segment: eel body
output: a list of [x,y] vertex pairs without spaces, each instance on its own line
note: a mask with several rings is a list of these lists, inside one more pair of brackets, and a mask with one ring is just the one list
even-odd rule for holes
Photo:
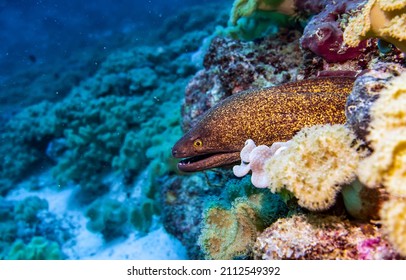
[[172,153],[175,158],[187,158],[178,162],[178,169],[185,172],[193,172],[236,163],[240,161],[240,152],[246,140],[251,138],[258,145],[271,145],[275,142],[283,142],[289,140],[303,127],[318,124],[336,124],[345,122],[345,107],[346,99],[352,89],[354,78],[348,77],[322,77],[313,79],[292,82],[269,88],[240,92],[229,97],[206,112],[192,129],[188,131],[172,148]]

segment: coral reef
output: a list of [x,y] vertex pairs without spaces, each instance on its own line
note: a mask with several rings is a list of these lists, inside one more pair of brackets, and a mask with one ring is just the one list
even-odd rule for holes
[[389,1],[381,0],[370,0],[364,5],[363,9],[350,19],[348,24],[345,29],[344,38],[345,43],[353,47],[358,46],[364,39],[374,37],[381,38],[393,44],[405,53],[406,51],[406,14],[405,12],[406,2],[402,0]]
[[[195,72],[196,67],[191,60],[192,53],[185,55],[180,41],[157,50],[153,47],[138,47],[113,53],[104,61],[97,72],[72,90],[66,98],[54,104],[45,102],[26,108],[7,123],[1,137],[5,143],[0,148],[7,156],[1,164],[0,172],[2,180],[0,189],[4,195],[20,179],[27,175],[52,167],[55,177],[61,186],[67,186],[72,182],[81,184],[84,192],[83,197],[90,201],[108,190],[103,181],[103,175],[113,170],[133,178],[153,161],[159,160],[152,165],[161,169],[160,173],[173,171],[175,166],[170,157],[169,147],[180,132],[178,124],[179,120],[179,97],[186,83],[186,77]],[[196,51],[201,42],[195,41],[190,43],[190,51]],[[178,59],[185,60],[180,63],[186,67],[182,72],[178,72]],[[175,138],[167,138],[162,135],[170,135]],[[151,66],[160,63],[159,67]]]
[[219,197],[222,191],[222,186],[228,179],[226,175],[221,172],[209,172],[205,173],[197,173],[190,176],[163,177],[163,181],[161,189],[162,220],[166,230],[171,234],[181,241],[187,249],[189,259],[203,259],[204,257],[197,242],[198,238],[200,234],[202,215],[206,199],[212,197],[212,198]]
[[293,215],[292,217],[280,219],[267,228],[258,238],[254,247],[255,258],[271,260],[280,259],[305,259],[309,260],[332,259],[347,259],[354,260],[361,259],[365,260],[388,259],[399,259],[400,257],[389,243],[384,239],[377,226],[373,225],[358,224],[337,216],[315,215]]
[[237,92],[250,89],[266,87],[279,84],[290,81],[297,75],[297,68],[301,61],[298,40],[299,33],[293,31],[291,32],[285,30],[276,36],[272,36],[257,42],[244,42],[218,37],[214,38],[204,58],[204,69],[199,71],[189,83],[186,88],[185,99],[182,111],[183,123],[183,129],[187,130],[193,126],[200,115],[212,107],[221,100]]
[[[14,110],[2,115],[0,152],[4,157],[0,164],[0,259],[50,259],[117,256],[124,246],[134,251],[125,258],[137,255],[149,245],[147,252],[157,250],[149,244],[134,248],[133,244],[159,229],[150,239],[161,239],[164,230],[181,241],[191,259],[395,259],[406,257],[405,138],[405,54],[382,41],[388,41],[404,51],[403,29],[404,21],[404,1],[372,1],[350,0],[327,1],[271,0],[235,0],[227,27],[229,7],[223,9],[216,3],[182,11],[165,21],[155,35],[160,39],[148,46],[119,41],[120,49],[105,51],[74,65],[73,70],[56,75],[73,61],[67,60],[63,68],[57,67],[46,77],[38,78],[24,94],[37,96],[16,105]],[[243,147],[246,136],[233,152],[241,155],[241,165],[234,169],[235,177],[230,169],[223,168],[192,174],[179,173],[176,159],[170,155],[171,147],[184,131],[194,127],[204,113],[221,101],[242,91],[260,89],[290,82],[311,87],[316,92],[327,91],[315,85],[315,80],[341,80],[329,105],[339,107],[337,120],[319,102],[307,107],[306,116],[326,117],[326,122],[347,123],[340,125],[311,126],[313,122],[291,128],[290,123],[297,123],[296,108],[302,106],[296,101],[287,109],[286,103],[272,108],[282,112],[274,127],[262,135],[269,147],[249,142]],[[33,76],[29,74],[19,76],[14,90],[6,91],[20,97]],[[216,130],[216,142],[229,148],[235,139],[223,136],[227,123]],[[46,191],[70,192],[64,202],[48,199]],[[350,29],[361,19],[356,17],[370,12],[381,17],[366,17],[355,31]],[[397,22],[389,28],[374,25],[374,19]],[[264,97],[257,102],[246,107],[263,108]],[[346,45],[347,34],[353,36],[353,46]],[[248,129],[239,129],[239,136],[248,135]],[[265,119],[262,111],[255,118],[259,122]],[[227,115],[237,116],[234,106]],[[344,101],[350,89],[344,116]],[[37,103],[22,110],[21,105]],[[37,174],[46,174],[48,182]],[[54,95],[55,84],[61,89]],[[139,38],[128,38],[132,43]]]
[[384,226],[383,230],[387,235],[389,240],[395,249],[404,257],[406,256],[406,220],[406,199],[403,197],[398,197],[394,196],[384,203],[380,211],[381,221],[383,226]]
[[[35,196],[29,196],[20,201],[7,200],[0,197],[0,259],[35,259],[48,258],[46,259],[62,258],[60,246],[71,238],[71,231],[73,227],[67,217],[57,217],[48,210],[48,201]],[[52,250],[48,252],[51,247]]]

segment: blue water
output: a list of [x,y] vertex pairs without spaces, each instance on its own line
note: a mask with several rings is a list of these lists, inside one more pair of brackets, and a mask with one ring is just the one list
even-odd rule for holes
[[61,1],[41,0],[37,1],[21,0],[14,1],[10,0],[1,0],[0,7],[0,80],[36,63],[48,63],[55,58],[61,58],[69,56],[83,48],[91,48],[94,44],[99,44],[106,48],[117,44],[111,39],[120,36],[132,36],[134,40],[145,40],[148,35],[160,28],[167,17],[177,13],[180,7],[185,8],[192,5],[216,2],[212,0],[173,0],[169,1],[143,0],[129,0],[115,1],[111,0],[89,1]]

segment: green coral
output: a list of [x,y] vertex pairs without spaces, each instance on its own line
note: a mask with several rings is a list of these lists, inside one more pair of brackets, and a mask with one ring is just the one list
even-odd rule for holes
[[125,225],[128,219],[128,210],[126,205],[119,201],[113,199],[107,198],[99,198],[92,203],[88,208],[85,215],[89,218],[89,222],[87,223],[87,227],[90,231],[95,232],[101,232],[103,236],[106,240],[110,240],[122,235],[125,231]]
[[233,5],[231,13],[230,20],[233,25],[237,25],[236,24],[240,18],[252,16],[255,12],[262,11],[277,11],[279,6],[287,0],[236,0]]
[[38,212],[42,210],[48,210],[48,204],[47,200],[39,198],[40,197],[35,196],[31,196],[17,202],[14,209],[14,219],[17,220],[26,222],[31,224],[37,222],[38,218],[37,217]]
[[29,174],[35,169],[39,162],[45,158],[44,152],[47,141],[52,137],[59,134],[57,123],[54,118],[49,118],[48,115],[52,114],[52,105],[48,102],[43,102],[27,108],[18,114],[6,124],[1,136],[2,144],[0,147],[0,153],[4,156],[0,164],[0,194],[4,194],[14,186],[14,178],[22,178],[24,175]]
[[133,226],[139,231],[144,233],[148,232],[152,224],[153,216],[159,212],[156,203],[151,199],[146,198],[138,205],[134,205],[131,210],[130,217],[130,221]]
[[49,241],[45,238],[36,236],[32,238],[30,242],[26,244],[21,240],[16,240],[12,245],[8,253],[6,259],[13,260],[56,260],[63,259],[63,255],[59,246],[57,242]]
[[273,34],[277,32],[279,27],[285,27],[290,25],[292,21],[291,16],[295,11],[284,8],[280,8],[284,1],[285,0],[236,0],[231,11],[229,25],[225,28],[219,28],[216,30],[217,34],[229,36],[235,39],[251,40]]
[[240,39],[248,41],[267,36],[273,34],[277,33],[280,27],[285,27],[291,25],[291,20],[289,16],[272,12],[263,12],[257,11],[249,17],[244,17],[240,19],[233,25],[229,25],[225,28],[217,28],[216,33],[225,36],[229,36],[234,39]]

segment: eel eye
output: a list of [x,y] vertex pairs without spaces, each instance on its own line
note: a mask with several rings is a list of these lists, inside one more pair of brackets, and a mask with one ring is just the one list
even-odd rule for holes
[[196,147],[199,148],[203,146],[203,144],[202,140],[198,139],[196,139],[193,144],[195,148]]

